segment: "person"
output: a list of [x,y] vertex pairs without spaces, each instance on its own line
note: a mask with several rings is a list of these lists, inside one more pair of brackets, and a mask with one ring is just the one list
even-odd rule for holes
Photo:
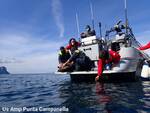
[[66,49],[69,50],[70,50],[71,54],[73,54],[75,50],[79,49],[78,48],[81,44],[78,42],[77,42],[75,38],[71,38],[69,41],[69,45],[66,46]]
[[59,54],[58,58],[59,64],[58,68],[60,68],[57,70],[61,72],[68,71],[71,64],[67,65],[64,67],[63,66],[63,65],[71,56],[69,52],[62,46],[61,45]]
[[84,38],[96,35],[95,30],[91,30],[91,28],[88,24],[85,29],[86,31],[82,33],[81,34],[81,38]]
[[75,50],[75,51],[72,56],[68,59],[66,63],[63,64],[63,66],[65,66],[72,62],[73,62],[75,72],[76,71],[87,71],[91,70],[92,66],[93,66],[92,63],[92,62],[89,57],[85,55],[85,53],[79,50]]
[[104,50],[101,50],[99,55],[99,59],[97,63],[98,68],[97,72],[98,70],[98,73],[95,79],[95,81],[98,81],[100,77],[101,75],[102,77],[103,68],[104,70],[105,61],[110,58],[109,57],[108,51]]
[[[95,76],[95,81],[98,81],[99,79],[102,75],[103,69],[104,71],[104,66],[109,64],[110,66],[115,64],[119,63],[120,59],[120,56],[118,52],[113,50],[113,48],[108,51],[104,50],[103,49],[100,53],[98,62],[97,66],[98,64],[98,73],[96,77]],[[110,70],[110,67],[109,68]]]

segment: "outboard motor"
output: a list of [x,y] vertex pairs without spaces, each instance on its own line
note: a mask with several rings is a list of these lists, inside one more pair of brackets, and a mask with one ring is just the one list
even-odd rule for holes
[[[126,47],[130,47],[132,43],[131,39],[135,39],[133,38],[134,36],[132,32],[131,28],[127,27],[126,29],[125,25],[121,24],[119,24],[123,21],[119,21],[118,23],[117,21],[117,24],[109,30],[107,32],[106,30],[106,35],[105,35],[110,41],[109,34],[112,32],[116,32],[116,33],[113,39],[111,39],[112,43],[116,43],[112,45],[115,47],[116,44],[116,49],[120,50],[118,49],[120,48],[119,45],[122,46]],[[128,31],[128,33],[125,32],[125,29],[129,30]]]
[[120,36],[125,33],[122,32],[122,30],[126,28],[125,27],[122,23],[122,25],[119,24],[123,21],[119,20],[121,21],[117,22],[117,24],[108,31],[106,32],[108,33],[112,32],[116,32],[116,34],[118,34]]

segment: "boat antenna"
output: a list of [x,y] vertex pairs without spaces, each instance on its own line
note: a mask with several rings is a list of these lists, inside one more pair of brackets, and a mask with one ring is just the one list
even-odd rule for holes
[[101,26],[101,22],[99,22],[99,24],[100,36],[102,39],[102,33]]
[[78,39],[80,37],[80,33],[79,24],[79,20],[77,12],[76,15],[76,22],[78,35]]
[[92,25],[94,31],[94,19],[93,8],[91,0],[89,1],[91,13]]
[[125,22],[126,34],[128,34],[128,24],[127,11],[127,2],[128,1],[124,0],[124,6],[125,10],[124,8],[125,14]]

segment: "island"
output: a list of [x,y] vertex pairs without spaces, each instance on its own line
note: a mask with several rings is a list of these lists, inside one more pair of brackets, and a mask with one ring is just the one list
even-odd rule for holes
[[0,69],[0,74],[10,74],[7,70],[7,68],[3,66],[1,66]]

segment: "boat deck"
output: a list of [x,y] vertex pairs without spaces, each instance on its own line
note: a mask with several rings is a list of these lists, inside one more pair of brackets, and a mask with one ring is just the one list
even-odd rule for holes
[[[97,74],[97,71],[77,71],[75,72],[55,72],[55,74],[62,75],[68,75],[66,74],[73,75],[82,75],[80,74],[85,75],[90,75]],[[129,72],[123,71],[120,72],[116,71],[118,72],[111,70],[106,70],[102,72],[104,73],[102,74],[110,74],[121,73],[119,74],[124,73],[131,73],[128,71]]]

